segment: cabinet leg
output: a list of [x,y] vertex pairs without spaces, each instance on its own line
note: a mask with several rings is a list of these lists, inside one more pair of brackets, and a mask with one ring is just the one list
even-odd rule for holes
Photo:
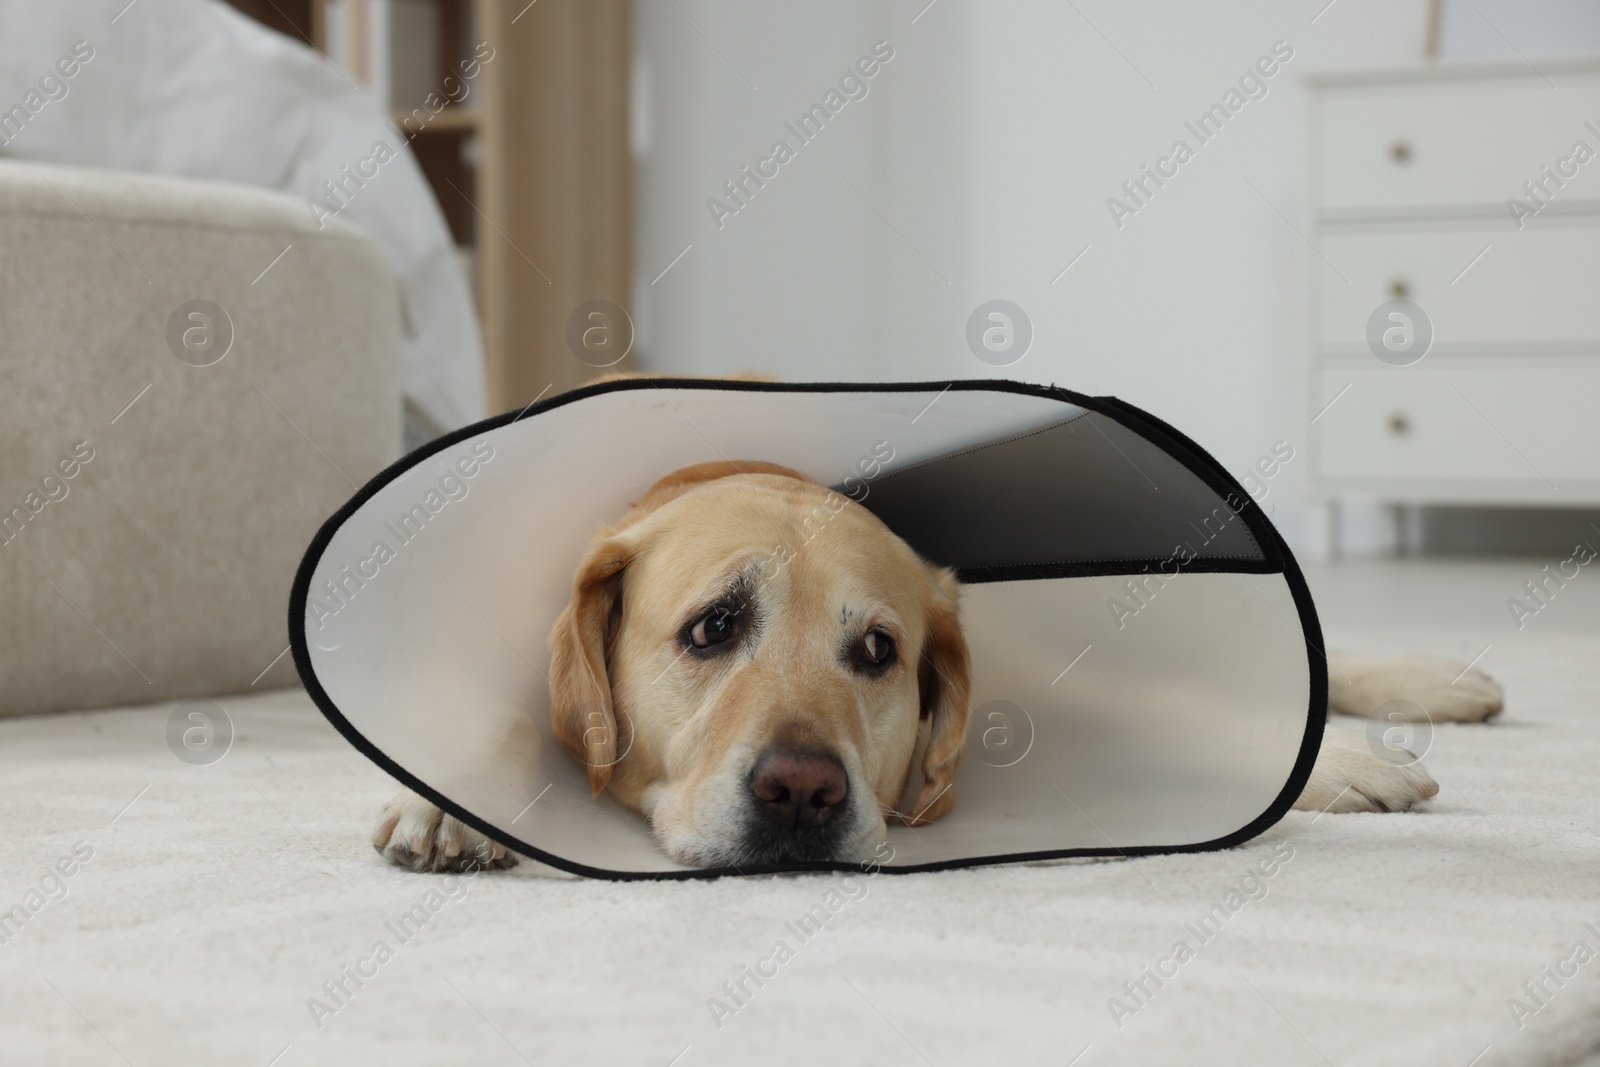
[[1392,519],[1395,541],[1396,555],[1403,558],[1409,558],[1420,554],[1421,536],[1421,522],[1420,505],[1401,503],[1390,504],[1389,509]]

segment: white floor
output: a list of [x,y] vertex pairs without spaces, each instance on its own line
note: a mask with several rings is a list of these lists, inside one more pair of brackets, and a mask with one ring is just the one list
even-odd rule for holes
[[[1161,1064],[1590,1064],[1600,1045],[1600,958],[1558,987],[1543,969],[1560,969],[1579,940],[1600,951],[1600,850],[1593,770],[1600,761],[1600,574],[1582,573],[1518,630],[1504,602],[1553,559],[1488,563],[1354,563],[1309,569],[1331,645],[1355,651],[1423,651],[1472,658],[1507,686],[1507,711],[1496,725],[1439,728],[1426,763],[1443,788],[1422,814],[1337,816],[1295,812],[1254,842],[1229,852],[876,878],[851,886],[834,875],[626,885],[570,879],[529,864],[472,879],[408,874],[382,865],[365,842],[372,812],[394,787],[292,691],[224,701],[238,731],[232,751],[212,767],[182,765],[163,738],[170,706],[0,721],[0,909],[33,900],[35,913],[0,944],[0,1062],[33,1064],[592,1063],[621,1064]],[[786,939],[795,956],[741,1004],[722,989]],[[855,897],[802,944],[785,926],[837,888]],[[1238,886],[1255,896],[1203,943],[1188,928]],[[1195,953],[1158,987],[1145,976],[1182,939]],[[419,902],[430,917],[420,931],[402,939],[391,924]],[[1245,880],[1266,859],[1278,860],[1271,878]],[[713,998],[734,1011],[714,1019]],[[366,970],[359,988],[344,968]],[[1522,983],[1545,984],[1536,1001]]]
[[[1478,647],[1498,641],[1507,647],[1515,638],[1545,634],[1576,637],[1600,637],[1600,564],[1565,567],[1578,575],[1563,585],[1548,575],[1558,576],[1568,556],[1560,554],[1548,557],[1478,559],[1411,559],[1355,560],[1338,563],[1302,564],[1325,628],[1335,632],[1365,628],[1445,628],[1483,639]],[[1520,630],[1507,601],[1515,597],[1538,613],[1522,617],[1525,624]],[[1523,586],[1549,579],[1543,607],[1531,598]],[[1492,653],[1484,662],[1493,665]]]

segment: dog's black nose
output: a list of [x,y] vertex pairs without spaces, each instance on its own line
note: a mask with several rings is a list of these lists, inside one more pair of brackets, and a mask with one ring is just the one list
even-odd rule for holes
[[813,829],[823,827],[848,795],[848,778],[841,761],[832,752],[775,747],[767,751],[756,763],[750,781],[750,789],[758,809],[766,822],[777,829]]

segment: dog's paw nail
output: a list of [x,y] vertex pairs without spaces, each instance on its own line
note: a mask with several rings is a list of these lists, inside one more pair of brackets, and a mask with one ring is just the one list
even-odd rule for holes
[[375,830],[372,839],[373,846],[381,854],[389,844],[399,820],[400,815],[396,814],[383,819]]

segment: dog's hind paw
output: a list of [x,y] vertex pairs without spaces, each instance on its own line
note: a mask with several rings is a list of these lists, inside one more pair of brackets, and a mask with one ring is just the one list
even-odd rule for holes
[[406,791],[396,796],[384,806],[372,838],[374,849],[391,863],[419,872],[465,872],[481,869],[504,869],[516,864],[516,857],[503,846],[449,815],[414,792]]
[[1357,716],[1374,716],[1382,709],[1385,716],[1423,721],[1424,716],[1434,722],[1481,722],[1499,713],[1504,705],[1502,687],[1482,672],[1452,660],[1429,656],[1412,656],[1389,659],[1371,659],[1334,655],[1329,658],[1330,709]]
[[1368,742],[1366,735],[1325,726],[1322,745],[1307,785],[1293,807],[1302,810],[1317,810],[1335,813],[1404,811],[1437,793],[1439,787],[1409,752],[1381,752]]

